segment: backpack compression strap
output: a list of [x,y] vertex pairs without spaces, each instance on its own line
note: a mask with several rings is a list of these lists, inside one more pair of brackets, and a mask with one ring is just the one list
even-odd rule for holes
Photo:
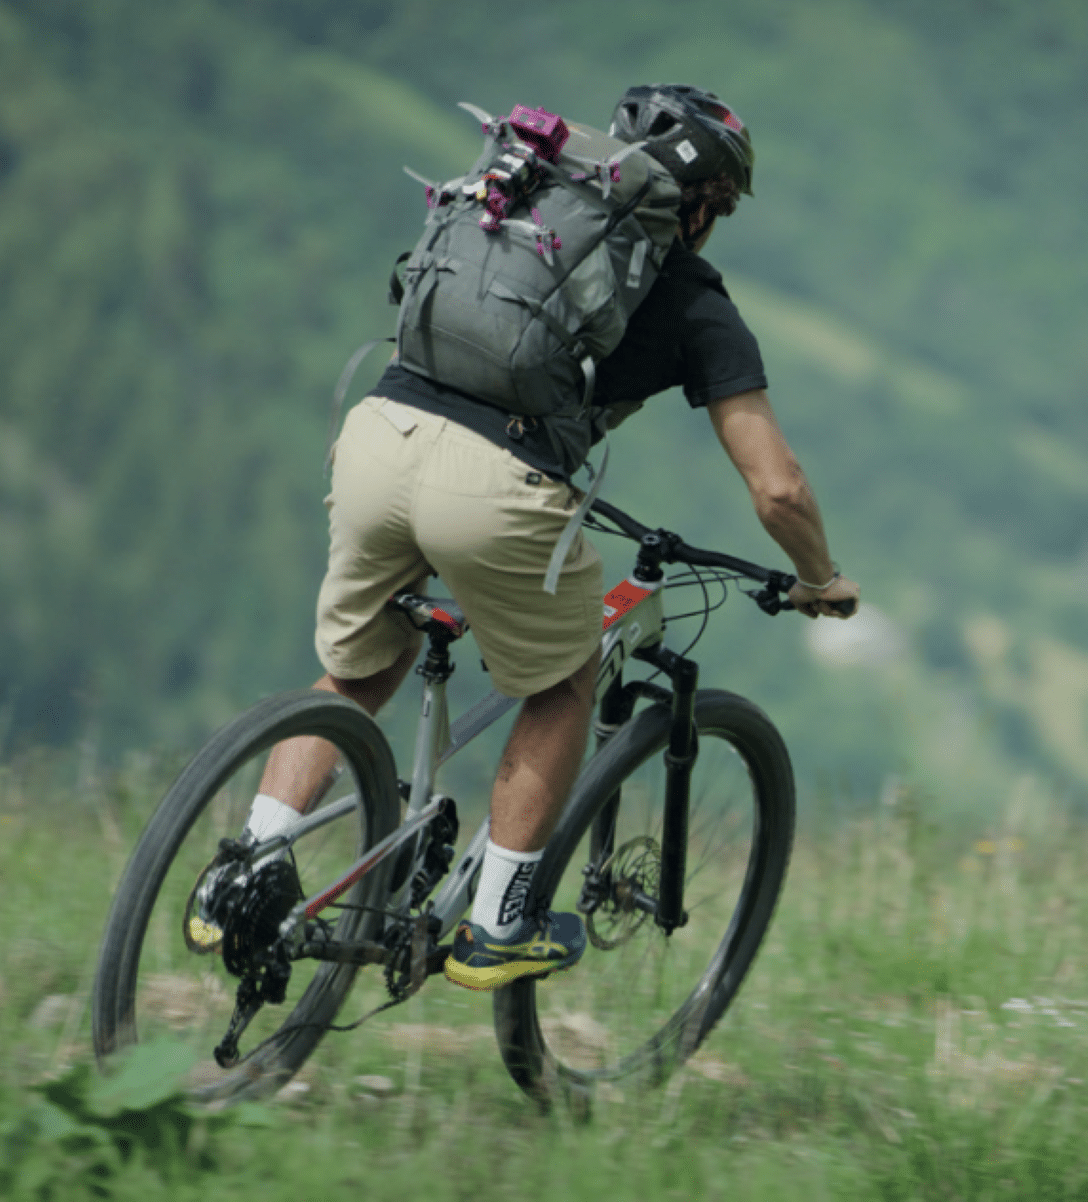
[[[564,528],[555,546],[546,572],[543,590],[552,595],[556,593],[559,576],[568,554],[589,510],[599,493],[606,474],[610,448],[606,432],[604,451],[599,468],[595,472],[592,484],[586,495]],[[588,462],[584,465],[593,474],[593,470]]]
[[346,393],[359,366],[366,357],[382,342],[395,343],[395,338],[388,337],[371,340],[359,347],[349,359],[342,372],[335,389],[331,409],[324,469],[327,476],[331,467],[332,456],[340,421],[340,417]]

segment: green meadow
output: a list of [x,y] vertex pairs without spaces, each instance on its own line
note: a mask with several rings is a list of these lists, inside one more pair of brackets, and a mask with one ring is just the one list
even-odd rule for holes
[[[191,1060],[182,1043],[192,1009],[166,981],[160,1003],[165,1035],[112,1080],[96,1077],[89,1047],[88,993],[111,886],[173,766],[136,758],[113,774],[42,755],[7,764],[0,775],[0,871],[4,938],[0,956],[0,1195],[15,1198],[188,1198],[214,1191],[234,1197],[403,1197],[645,1197],[889,1199],[1074,1198],[1088,1196],[1088,977],[1083,956],[1088,890],[1080,866],[1088,849],[1088,830],[1029,779],[1004,798],[1000,820],[977,830],[942,820],[942,798],[899,787],[832,828],[804,823],[776,918],[746,985],[702,1050],[663,1087],[603,1086],[587,1105],[539,1110],[507,1078],[496,1051],[489,1001],[434,979],[415,997],[350,1034],[330,1034],[295,1079],[271,1100],[209,1115],[187,1105],[180,1090]],[[560,1020],[569,1047],[601,1038],[591,1019],[568,1010]],[[354,1018],[380,997],[380,984],[362,975],[340,1018]]]

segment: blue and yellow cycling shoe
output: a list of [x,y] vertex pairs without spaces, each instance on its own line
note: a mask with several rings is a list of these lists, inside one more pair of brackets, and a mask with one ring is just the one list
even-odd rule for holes
[[456,930],[452,951],[445,961],[445,975],[451,982],[475,990],[494,990],[523,977],[540,976],[572,967],[581,957],[586,947],[586,934],[583,922],[577,914],[546,911],[538,917],[524,917],[511,934],[503,938],[492,937],[482,926],[465,921]]

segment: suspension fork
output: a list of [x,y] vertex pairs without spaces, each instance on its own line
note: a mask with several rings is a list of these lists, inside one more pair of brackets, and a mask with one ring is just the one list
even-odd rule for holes
[[[602,697],[598,720],[595,724],[596,750],[599,751],[630,718],[634,709],[635,695],[623,686],[621,670],[616,676]],[[608,799],[596,816],[592,825],[590,837],[590,863],[599,867],[613,854],[617,818],[621,797],[621,790],[617,789]]]
[[[598,751],[631,716],[639,695],[657,701],[671,700],[672,716],[668,745],[664,755],[666,778],[659,895],[654,911],[656,923],[668,934],[688,921],[683,905],[689,814],[691,772],[699,750],[694,715],[698,678],[698,664],[657,646],[635,651],[636,657],[651,663],[669,676],[673,685],[672,695],[650,682],[636,681],[625,686],[618,675],[602,697],[599,720],[595,727]],[[590,863],[599,869],[613,853],[618,812],[621,802],[621,789],[617,789],[601,808],[592,825],[590,835]],[[609,887],[606,879],[599,884]]]
[[666,779],[661,855],[660,889],[655,920],[667,935],[689,920],[683,906],[688,830],[691,772],[697,755],[698,745],[694,714],[698,677],[698,664],[657,646],[635,654],[665,671],[673,682],[672,715],[668,747],[665,753]]

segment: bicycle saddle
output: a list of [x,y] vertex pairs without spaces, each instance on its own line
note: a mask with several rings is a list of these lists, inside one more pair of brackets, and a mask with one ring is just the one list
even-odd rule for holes
[[395,593],[387,604],[391,607],[405,613],[417,628],[425,630],[435,624],[454,639],[462,637],[469,628],[468,622],[462,610],[452,599],[427,597],[406,591]]

